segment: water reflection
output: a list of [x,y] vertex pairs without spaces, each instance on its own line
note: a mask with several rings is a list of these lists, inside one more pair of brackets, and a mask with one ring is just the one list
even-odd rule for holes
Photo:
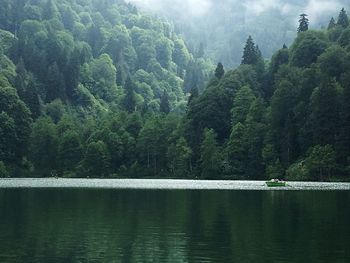
[[272,192],[250,191],[155,191],[133,190],[32,190],[0,190],[0,262],[186,262],[349,262],[350,232],[350,210],[348,205],[350,200],[350,192]]

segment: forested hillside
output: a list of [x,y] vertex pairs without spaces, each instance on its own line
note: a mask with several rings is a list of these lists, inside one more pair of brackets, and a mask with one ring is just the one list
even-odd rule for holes
[[[135,137],[143,124],[141,115],[159,113],[184,112],[187,104],[187,96],[182,87],[191,87],[197,84],[202,88],[213,72],[213,64],[199,55],[194,56],[189,52],[182,38],[175,34],[170,24],[139,13],[135,7],[120,0],[93,1],[29,0],[3,0],[0,6],[1,98],[1,135],[0,158],[13,173],[18,173],[17,168],[24,168],[47,175],[51,173],[64,172],[80,163],[90,143],[92,147],[101,147],[102,151],[106,150],[106,143],[111,147],[122,145],[132,152],[131,147],[125,147],[125,143],[135,144]],[[107,124],[102,120],[113,122],[112,118],[123,118],[130,122],[130,128],[125,127],[126,122],[120,121],[121,127],[110,128],[116,135],[104,137],[90,131]],[[122,117],[118,115],[134,113],[132,117]],[[57,169],[66,165],[65,161],[70,162],[69,168]],[[117,145],[105,141],[107,137]],[[126,158],[124,151],[119,158]],[[113,162],[117,157],[111,156]],[[134,163],[131,159],[127,164]],[[119,164],[113,164],[119,168]]]
[[202,49],[190,54],[182,38],[175,34],[169,23],[139,13],[135,7],[120,0],[78,0],[74,1],[52,0],[6,0],[0,7],[0,177],[48,176],[87,177],[152,177],[254,179],[265,179],[269,177],[287,178],[293,180],[324,180],[349,178],[350,168],[350,112],[348,101],[350,97],[350,30],[348,17],[344,9],[336,20],[332,19],[327,29],[318,31],[308,30],[307,16],[301,17],[297,38],[290,47],[285,46],[274,55],[268,63],[264,59],[253,36],[248,38],[243,53],[242,63],[238,68],[226,72],[221,62],[215,70],[211,61],[204,59]]

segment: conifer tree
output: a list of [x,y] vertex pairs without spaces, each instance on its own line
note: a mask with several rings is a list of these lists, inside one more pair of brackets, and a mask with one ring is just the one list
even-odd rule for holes
[[169,97],[165,89],[164,92],[161,98],[160,103],[160,112],[162,112],[166,114],[168,114],[170,111]]
[[342,26],[344,28],[348,27],[349,25],[349,19],[346,12],[344,8],[341,9],[343,10],[341,10],[338,18],[337,25]]
[[241,64],[245,64],[252,65],[256,64],[258,60],[258,55],[257,53],[258,51],[255,45],[251,36],[249,36],[246,42],[246,44],[244,48],[244,51],[242,60]]
[[308,15],[304,13],[300,15],[299,23],[298,32],[298,33],[307,31],[308,29],[309,23],[309,19],[307,17]]
[[332,29],[333,28],[336,26],[336,22],[334,18],[332,17],[330,21],[328,26],[328,30]]
[[128,77],[125,83],[125,93],[126,93],[123,101],[123,105],[125,110],[130,113],[134,112],[136,109],[136,101],[134,89],[134,84],[130,77]]
[[216,78],[221,79],[224,75],[225,73],[223,65],[221,62],[219,62],[215,71],[215,77],[218,77]]

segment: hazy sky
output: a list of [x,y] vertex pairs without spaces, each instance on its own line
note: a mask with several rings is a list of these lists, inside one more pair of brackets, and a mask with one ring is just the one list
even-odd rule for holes
[[[294,1],[282,0],[247,0],[243,1],[239,0],[222,0],[232,2],[233,7],[237,3],[243,3],[247,8],[246,12],[250,12],[256,15],[259,15],[272,9],[279,9],[283,13],[288,13],[294,10],[298,9],[299,12],[304,12],[309,14],[310,20],[315,22],[322,14],[335,12],[339,11],[345,2],[342,0],[316,0],[300,1],[292,0]],[[171,6],[168,8],[181,9],[186,13],[193,16],[203,16],[209,11],[213,4],[219,4],[220,0],[173,0]],[[160,11],[165,8],[164,4],[165,0],[128,0],[139,6],[156,11]]]

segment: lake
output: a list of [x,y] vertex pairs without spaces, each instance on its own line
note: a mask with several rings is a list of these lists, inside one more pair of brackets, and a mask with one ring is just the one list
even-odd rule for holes
[[[184,181],[163,180],[159,181],[107,180],[76,180],[54,179],[22,180],[0,180],[0,262],[350,262],[350,197],[349,184],[294,183],[288,188],[296,191],[272,191],[259,182],[213,182],[189,181],[186,190],[180,189]],[[199,184],[204,189],[199,189],[194,184]],[[77,187],[79,183],[83,183],[82,188]]]

